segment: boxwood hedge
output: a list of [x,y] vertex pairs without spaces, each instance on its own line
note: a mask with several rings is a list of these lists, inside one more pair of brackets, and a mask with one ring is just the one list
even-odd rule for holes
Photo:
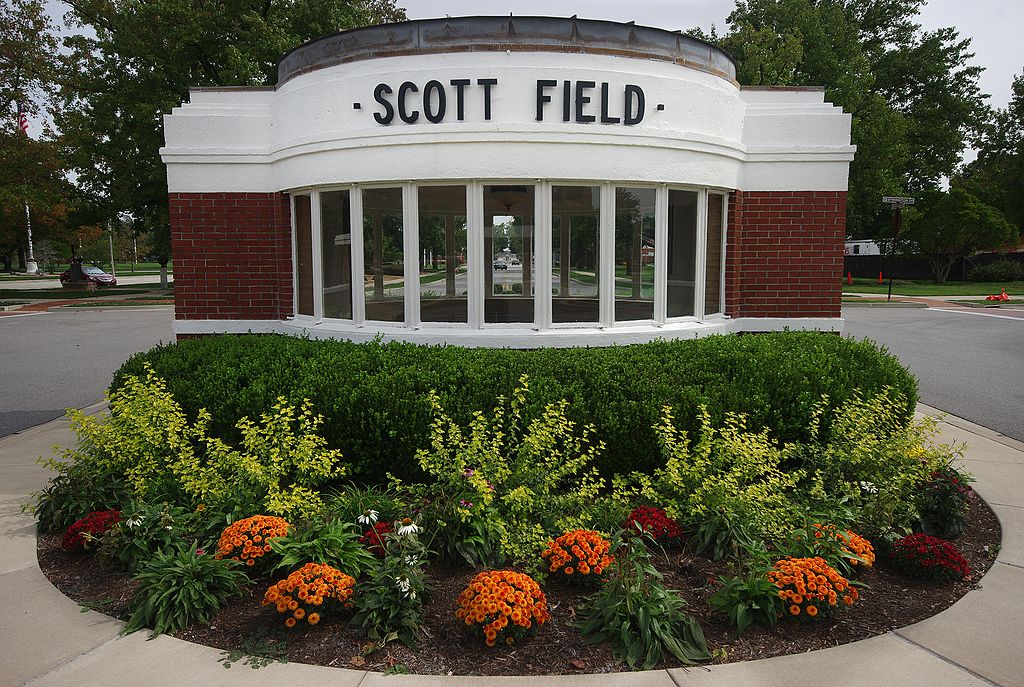
[[243,416],[258,417],[281,395],[296,403],[308,397],[326,420],[322,429],[330,445],[342,450],[359,481],[381,481],[388,472],[410,479],[420,476],[413,454],[427,443],[430,418],[427,391],[437,390],[448,413],[465,424],[475,410],[490,410],[498,395],[510,393],[522,373],[530,375],[530,402],[537,408],[566,397],[571,420],[593,424],[607,445],[599,466],[603,474],[654,468],[661,462],[653,428],[663,405],[670,405],[679,425],[693,431],[699,405],[705,404],[716,422],[729,410],[748,414],[750,429],[768,427],[781,441],[805,440],[812,407],[826,393],[832,406],[840,405],[858,391],[867,398],[891,386],[906,400],[901,412],[909,421],[917,400],[917,381],[889,354],[870,343],[827,334],[787,333],[720,337],[604,348],[518,350],[420,346],[403,343],[367,343],[311,340],[277,335],[227,335],[185,340],[133,356],[116,372],[111,389],[117,388],[129,374],[141,374],[145,361],[151,364],[192,420],[203,406],[213,414],[212,433],[237,442],[236,422]]

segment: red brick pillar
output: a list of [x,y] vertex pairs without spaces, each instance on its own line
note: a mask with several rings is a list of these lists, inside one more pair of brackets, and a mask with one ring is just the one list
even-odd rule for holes
[[171,236],[174,267],[175,317],[180,320],[219,319],[242,320],[281,320],[292,315],[292,270],[290,205],[288,195],[283,193],[170,193],[169,198]]
[[796,318],[801,317],[836,318],[841,316],[841,282],[845,236],[846,192],[824,191],[736,191],[730,196],[727,245],[726,298],[727,314],[736,317]]

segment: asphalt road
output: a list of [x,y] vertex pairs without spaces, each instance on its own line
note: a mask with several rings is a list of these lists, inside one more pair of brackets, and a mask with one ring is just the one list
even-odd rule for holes
[[920,400],[927,405],[954,414],[1024,442],[1024,318],[1001,315],[987,311],[949,312],[932,308],[919,309],[850,307],[843,310],[847,336],[870,339],[885,346],[905,364],[919,380]]
[[[59,276],[52,278],[24,279],[14,280],[0,280],[0,289],[21,290],[28,290],[62,288]],[[160,280],[159,274],[149,275],[133,275],[129,274],[117,276],[118,286],[146,284],[159,284]],[[169,274],[169,281],[173,281],[173,274]]]
[[122,308],[101,309],[83,308],[61,308],[49,313],[0,317],[0,436],[4,436],[61,416],[67,407],[85,407],[101,400],[115,370],[132,354],[172,340],[173,309],[169,307],[149,307],[140,309]]

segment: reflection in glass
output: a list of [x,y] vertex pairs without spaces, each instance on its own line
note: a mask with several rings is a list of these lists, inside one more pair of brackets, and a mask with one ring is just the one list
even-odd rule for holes
[[655,203],[656,191],[652,188],[627,188],[617,187],[615,191],[615,321],[654,319],[655,215]]
[[722,304],[721,300],[722,286],[723,225],[726,197],[721,194],[708,194],[706,258],[705,297],[704,315],[722,313]]
[[321,238],[323,281],[323,317],[328,318],[352,319],[352,309],[351,219],[349,192],[345,190],[321,193]]
[[467,294],[468,286],[466,196],[466,186],[420,186],[418,190],[419,222],[419,277],[421,320],[425,322],[467,322]]
[[484,321],[488,323],[530,323],[534,321],[533,281],[534,203],[534,187],[523,185],[488,185],[483,187],[484,229],[484,254],[491,267],[485,270],[485,296]]
[[596,322],[600,321],[599,292],[599,255],[600,187],[552,186],[552,321],[556,323],[573,322]]
[[695,303],[695,288],[697,213],[698,193],[694,191],[670,190],[668,201],[667,269],[667,293],[666,316],[670,318],[694,315]]
[[363,224],[364,280],[366,319],[393,322],[404,322],[404,259],[403,230],[403,201],[401,188],[363,189]]
[[313,266],[311,224],[311,200],[309,195],[299,195],[294,197],[296,237],[296,281],[298,314],[313,315],[314,308],[313,289]]

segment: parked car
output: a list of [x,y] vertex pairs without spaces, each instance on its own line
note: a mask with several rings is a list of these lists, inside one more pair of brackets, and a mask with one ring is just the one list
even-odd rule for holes
[[[89,265],[82,265],[81,269],[86,282],[92,282],[98,286],[116,286],[117,282],[115,277],[105,272],[100,268]],[[70,268],[60,275],[61,285],[72,282],[72,269]]]
[[508,270],[508,266],[507,262],[495,260],[492,265],[494,270]]

